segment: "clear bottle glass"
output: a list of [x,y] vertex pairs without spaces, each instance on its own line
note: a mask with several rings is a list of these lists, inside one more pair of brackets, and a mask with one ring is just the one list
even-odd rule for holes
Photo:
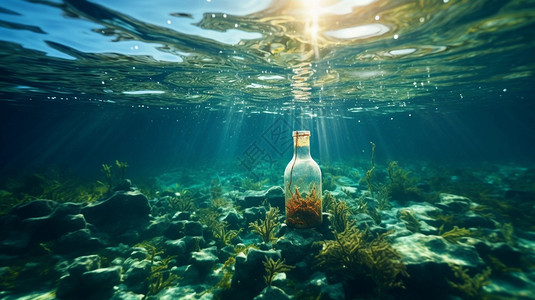
[[310,157],[310,131],[293,131],[294,149],[294,154],[293,158],[286,167],[284,175],[284,181],[286,216],[286,224],[291,227],[298,228],[310,228],[318,226],[322,223],[322,190],[321,171],[317,163]]

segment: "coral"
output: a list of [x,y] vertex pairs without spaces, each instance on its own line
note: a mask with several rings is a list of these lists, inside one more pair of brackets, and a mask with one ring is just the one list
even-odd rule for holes
[[258,220],[249,224],[249,227],[252,228],[252,231],[260,235],[264,243],[270,242],[275,239],[274,234],[276,227],[280,224],[278,220],[279,218],[279,209],[276,207],[270,207],[269,211],[267,212],[264,220]]
[[402,276],[408,276],[405,265],[400,260],[401,257],[385,238],[390,232],[385,233],[373,239],[370,239],[368,231],[360,231],[354,226],[347,226],[344,231],[340,232],[333,231],[335,239],[323,241],[323,247],[319,254],[316,255],[317,265],[332,273],[342,274],[350,279],[355,279],[359,277],[368,277],[374,281],[376,294],[380,296],[387,290],[396,287],[405,287],[399,277]]
[[286,204],[286,221],[289,226],[300,228],[307,228],[319,225],[322,221],[321,209],[322,209],[321,197],[316,195],[316,190],[312,187],[310,194],[303,198],[296,187],[296,189]]
[[455,265],[450,265],[450,267],[453,271],[458,283],[454,282],[448,280],[449,285],[457,290],[461,294],[463,299],[483,299],[483,294],[482,287],[490,283],[488,279],[491,273],[491,269],[489,267],[485,269],[482,273],[479,273],[472,277],[461,266]]
[[399,212],[399,218],[405,223],[406,227],[406,228],[412,232],[420,232],[420,224],[418,220],[414,215],[412,211],[408,209],[401,209]]
[[265,256],[265,261],[264,259],[263,264],[265,268],[266,274],[264,277],[265,282],[267,286],[270,286],[274,277],[277,273],[286,272],[291,270],[296,267],[288,265],[287,264],[286,266],[284,258],[282,261],[280,258],[275,261],[271,258]]

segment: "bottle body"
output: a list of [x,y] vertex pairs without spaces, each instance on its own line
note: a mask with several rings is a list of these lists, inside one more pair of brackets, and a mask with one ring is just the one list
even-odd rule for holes
[[294,154],[293,158],[288,164],[285,170],[284,177],[286,224],[291,227],[298,228],[310,228],[318,226],[322,223],[322,192],[321,171],[318,165],[310,155],[310,131],[293,131],[294,145]]

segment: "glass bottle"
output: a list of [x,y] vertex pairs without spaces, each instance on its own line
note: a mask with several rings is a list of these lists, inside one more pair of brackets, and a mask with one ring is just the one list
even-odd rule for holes
[[294,150],[294,154],[293,158],[288,164],[285,170],[284,177],[286,223],[289,227],[299,228],[310,228],[318,226],[322,223],[322,190],[321,171],[317,163],[310,157],[310,131],[293,131]]

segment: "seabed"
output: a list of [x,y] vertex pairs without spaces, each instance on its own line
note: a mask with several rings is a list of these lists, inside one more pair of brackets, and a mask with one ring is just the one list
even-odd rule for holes
[[90,182],[78,182],[59,175],[33,174],[3,184],[0,242],[0,298],[5,299],[398,299],[535,299],[535,236],[534,231],[535,169],[512,164],[444,167],[436,165],[392,162],[386,165],[369,166],[369,162],[362,162],[359,167],[323,165],[323,223],[314,229],[296,229],[286,226],[284,212],[285,207],[280,166],[263,165],[257,179],[234,166],[175,170],[152,178],[128,179],[128,164],[103,165],[103,177]]

